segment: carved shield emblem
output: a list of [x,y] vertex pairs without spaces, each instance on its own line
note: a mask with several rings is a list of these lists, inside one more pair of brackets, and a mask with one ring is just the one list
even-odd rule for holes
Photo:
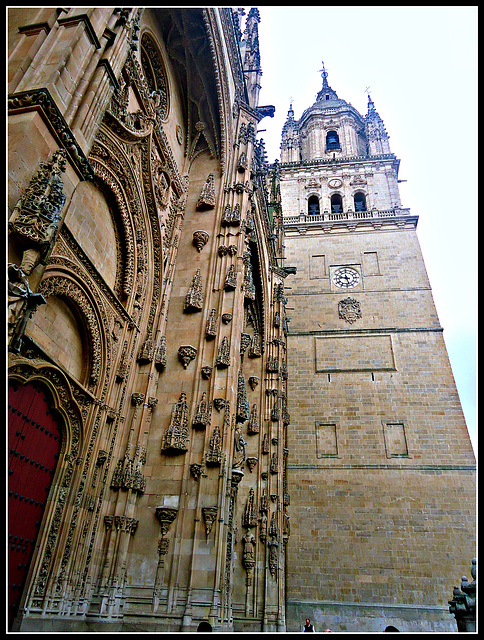
[[359,301],[356,300],[350,297],[340,301],[338,304],[339,317],[350,323],[354,323],[357,319],[362,317],[360,305]]

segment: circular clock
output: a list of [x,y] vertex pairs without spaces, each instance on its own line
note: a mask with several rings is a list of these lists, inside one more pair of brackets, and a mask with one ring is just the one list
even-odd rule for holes
[[336,286],[342,288],[350,288],[355,286],[359,283],[360,275],[357,270],[348,267],[344,267],[336,270],[333,275],[333,281]]

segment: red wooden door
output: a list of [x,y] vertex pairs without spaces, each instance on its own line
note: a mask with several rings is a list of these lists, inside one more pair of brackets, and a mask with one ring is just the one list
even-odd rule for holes
[[9,384],[8,429],[8,460],[9,464],[8,489],[8,593],[9,627],[17,613],[19,603],[25,583],[36,540],[59,455],[61,442],[61,431],[57,422],[50,410],[48,398],[40,386],[32,384],[22,385],[14,382]]

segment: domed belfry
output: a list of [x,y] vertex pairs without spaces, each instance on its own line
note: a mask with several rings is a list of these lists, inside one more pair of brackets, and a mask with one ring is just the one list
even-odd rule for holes
[[298,270],[285,284],[288,319],[288,408],[291,418],[287,475],[291,501],[291,536],[286,554],[288,575],[286,609],[288,618],[317,621],[318,629],[381,631],[390,623],[402,631],[445,630],[446,624],[449,578],[457,562],[468,573],[475,546],[475,461],[416,233],[418,217],[401,203],[398,186],[399,161],[391,150],[385,125],[369,95],[367,113],[363,116],[328,85],[328,74],[323,65],[322,86],[313,104],[297,120],[291,104],[282,132],[279,172],[286,263]]

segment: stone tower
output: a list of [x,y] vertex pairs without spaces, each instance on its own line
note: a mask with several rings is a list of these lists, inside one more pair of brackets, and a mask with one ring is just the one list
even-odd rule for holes
[[286,264],[297,266],[297,275],[285,284],[289,322],[288,340],[288,406],[290,411],[288,485],[291,496],[291,534],[287,555],[287,616],[291,621],[310,617],[318,629],[380,631],[389,623],[405,631],[454,630],[446,607],[456,565],[464,572],[475,552],[475,462],[416,233],[418,217],[401,205],[398,186],[399,159],[392,153],[384,123],[369,96],[367,113],[364,117],[329,86],[327,71],[322,67],[322,87],[314,103],[296,121],[291,104],[282,134],[281,161],[275,170],[279,173],[285,236]]

